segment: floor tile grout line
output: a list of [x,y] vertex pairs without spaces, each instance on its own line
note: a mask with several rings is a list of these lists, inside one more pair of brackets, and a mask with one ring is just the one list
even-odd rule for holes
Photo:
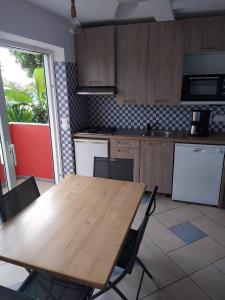
[[[214,221],[218,224],[222,226],[223,227],[225,227],[225,225],[224,225],[216,220],[217,219],[213,218],[209,215],[202,211],[196,207],[196,209],[202,213],[203,213],[203,215],[209,218]],[[206,206],[213,209],[221,209],[214,206]],[[225,209],[222,209],[224,212],[225,214]]]
[[[180,268],[180,266],[175,263],[166,253],[159,248],[157,244],[155,244],[155,242],[151,240],[155,246],[159,251],[160,252],[165,255],[166,255],[167,258],[175,265],[176,265],[179,270],[185,275],[187,274]],[[181,280],[179,279],[175,281],[174,282]],[[186,278],[184,277],[186,276],[182,277],[182,278]]]
[[[220,268],[217,267],[215,264],[216,262],[218,262],[219,260],[212,264],[214,265],[215,268],[222,273],[222,274],[225,275],[225,272],[222,271]],[[220,259],[220,260],[222,260]],[[223,259],[223,258],[222,258]]]
[[[207,267],[212,264],[214,264],[219,261],[225,257],[225,254],[221,259],[220,257],[217,261],[216,259],[215,261],[208,264],[202,267],[201,268],[194,271],[189,274],[184,271],[181,267],[168,256],[167,253],[163,252],[155,243],[153,240],[153,243],[160,251],[161,252],[167,256],[169,260],[177,266],[185,275],[185,277],[188,277],[194,273],[199,271]],[[223,248],[225,248],[224,245]],[[170,285],[169,283],[168,287]],[[165,285],[164,289],[166,287]],[[175,251],[177,250],[172,250]],[[207,238],[206,236],[205,238]],[[182,248],[181,246],[180,248]],[[178,279],[177,281],[179,281]]]
[[194,217],[193,219],[185,221],[186,222],[179,223],[175,225],[169,227],[165,224],[159,219],[158,219],[156,215],[157,220],[168,229],[170,230],[170,228],[171,228],[178,225],[188,222],[190,222],[199,218],[203,216]]
[[201,288],[190,276],[186,276],[202,291],[210,300],[214,300],[211,296],[206,293],[206,291]]
[[169,253],[176,250],[181,248],[187,245],[189,245],[184,242],[185,244],[186,245],[179,246],[176,248],[167,252],[164,252],[157,244],[148,234],[146,234],[148,237],[154,244],[155,245],[165,254]]
[[156,293],[165,289],[169,287],[170,286],[171,286],[176,283],[188,277],[189,276],[185,276],[183,277],[182,277],[167,285],[163,287],[159,287],[158,290],[151,293],[145,296],[145,298]]
[[[182,207],[186,205],[183,205],[172,208],[169,208],[167,207],[159,201],[159,203],[167,209],[168,210],[161,212],[153,214],[156,215],[163,214],[163,213],[171,211]],[[156,200],[156,204],[157,206],[157,202]],[[168,201],[170,201],[169,198]]]
[[183,271],[186,275],[188,277],[194,274],[195,273],[196,273],[211,265],[213,265],[217,262],[224,258],[225,258],[225,256],[223,256],[223,257],[216,260],[208,264],[207,264],[204,266],[190,273],[185,273],[187,272]]
[[[225,245],[224,245],[220,242],[215,239],[215,238],[208,234],[206,235],[213,240],[215,242],[224,248],[225,248]],[[196,224],[195,226],[197,226]],[[205,234],[206,234],[206,233],[205,232]]]

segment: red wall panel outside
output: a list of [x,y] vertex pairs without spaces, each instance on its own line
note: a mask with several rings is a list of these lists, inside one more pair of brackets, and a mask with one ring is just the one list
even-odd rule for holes
[[53,161],[52,156],[52,152],[50,130],[49,126],[46,124],[40,124],[18,123],[10,123],[9,126],[10,131],[11,141],[15,146],[16,156],[17,160],[16,173],[17,176],[33,176],[41,178],[52,179],[54,178]]

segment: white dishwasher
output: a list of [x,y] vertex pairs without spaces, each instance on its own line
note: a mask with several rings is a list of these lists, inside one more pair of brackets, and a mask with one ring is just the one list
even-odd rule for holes
[[220,191],[221,179],[223,167],[225,148],[225,146],[194,144],[175,144],[174,168],[173,177],[172,199],[181,201],[190,202],[213,205],[218,205]]
[[74,139],[75,151],[76,175],[91,176],[93,176],[94,161],[94,157],[108,157],[109,155],[109,142],[108,140],[96,139],[88,139],[84,138],[86,139]]

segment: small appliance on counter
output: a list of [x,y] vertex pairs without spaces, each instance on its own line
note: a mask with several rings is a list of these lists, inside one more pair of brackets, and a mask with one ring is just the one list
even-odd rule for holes
[[189,134],[193,136],[208,136],[209,134],[209,126],[210,110],[192,110],[192,117],[191,121]]

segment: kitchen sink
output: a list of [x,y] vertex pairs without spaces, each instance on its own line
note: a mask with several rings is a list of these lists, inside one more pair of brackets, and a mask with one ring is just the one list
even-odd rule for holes
[[175,137],[176,133],[175,131],[163,130],[149,130],[151,131],[146,131],[144,134],[144,136],[157,137]]

